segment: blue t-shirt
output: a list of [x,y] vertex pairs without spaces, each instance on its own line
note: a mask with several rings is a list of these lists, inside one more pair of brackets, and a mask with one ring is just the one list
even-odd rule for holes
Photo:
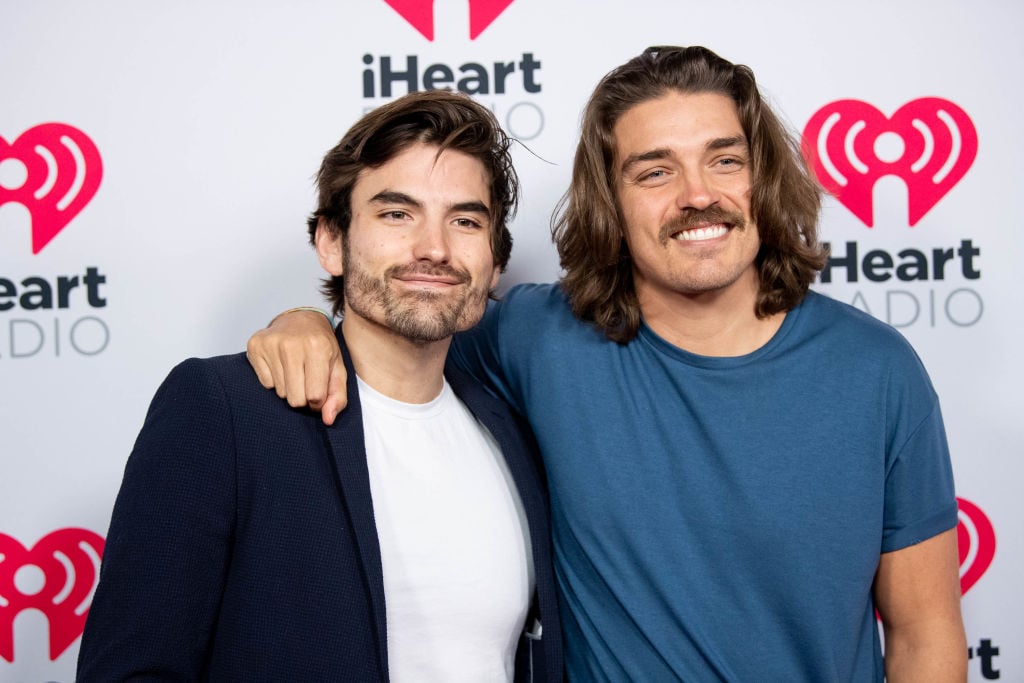
[[622,346],[576,318],[558,285],[525,285],[514,288],[499,305],[492,305],[480,326],[456,338],[452,357],[526,414],[540,442],[550,487],[555,551],[570,679],[582,681],[797,681],[883,680],[883,669],[871,589],[880,554],[911,545],[954,527],[958,523],[951,468],[937,397],[918,357],[898,332],[852,307],[811,292],[763,347],[744,357],[704,357],[678,349],[643,325],[637,338]]

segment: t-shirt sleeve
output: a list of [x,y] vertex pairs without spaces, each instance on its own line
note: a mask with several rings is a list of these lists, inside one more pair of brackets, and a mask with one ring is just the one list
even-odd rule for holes
[[[882,552],[890,552],[919,543],[956,526],[959,521],[949,451],[938,399],[922,367],[916,365],[921,374],[894,391],[894,401],[915,403],[917,407],[896,406],[890,412],[896,434],[886,480]],[[926,411],[922,419],[910,420],[908,416],[922,410]]]

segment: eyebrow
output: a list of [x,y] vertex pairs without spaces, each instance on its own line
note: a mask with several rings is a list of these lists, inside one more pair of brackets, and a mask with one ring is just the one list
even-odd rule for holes
[[375,194],[368,202],[376,204],[398,204],[418,208],[422,208],[422,203],[409,195],[396,191],[385,190]]
[[[389,190],[386,190],[376,193],[368,202],[376,204],[395,204],[417,208],[423,208],[423,203],[411,196],[402,192]],[[452,211],[478,213],[488,215],[490,211],[487,205],[480,201],[471,200],[452,204],[448,209]]]
[[462,212],[479,213],[489,215],[490,211],[488,206],[482,202],[478,201],[468,201],[456,203],[449,208],[454,211]]
[[749,148],[745,136],[739,135],[735,136],[720,138],[716,138],[708,142],[705,146],[705,151],[712,151],[739,146],[745,148]]
[[636,164],[648,161],[657,160],[668,158],[671,154],[667,148],[660,148],[640,153],[635,153],[628,156],[621,165],[621,172],[625,172],[631,167]]
[[[648,161],[670,158],[673,154],[669,148],[657,148],[648,151],[629,155],[621,165],[621,172],[625,173],[631,167],[636,164]],[[740,146],[746,149],[748,145],[744,135],[716,138],[707,142],[704,147],[704,151],[715,151],[732,147]]]

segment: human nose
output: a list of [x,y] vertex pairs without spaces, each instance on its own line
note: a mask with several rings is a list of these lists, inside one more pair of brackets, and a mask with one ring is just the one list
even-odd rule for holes
[[430,220],[425,222],[417,233],[414,248],[414,257],[418,260],[427,260],[432,262],[447,263],[450,257],[450,246],[447,231],[443,221],[437,220]]
[[719,202],[719,194],[710,176],[705,172],[699,169],[693,169],[680,174],[678,181],[679,186],[677,194],[677,205],[679,209],[692,209],[703,210]]

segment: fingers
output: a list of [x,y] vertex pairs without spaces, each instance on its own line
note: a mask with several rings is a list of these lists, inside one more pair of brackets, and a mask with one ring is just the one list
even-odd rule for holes
[[258,352],[254,350],[252,340],[250,337],[246,351],[247,358],[256,374],[258,379],[262,386],[269,389],[275,386],[272,372],[267,362]]
[[338,414],[347,406],[347,372],[340,357],[332,364],[327,386],[327,396],[322,408],[322,418],[325,424],[332,425]]
[[261,385],[269,389],[274,389],[280,398],[286,398],[286,386],[284,369],[281,365],[281,359],[279,354],[272,351],[273,347],[272,335],[266,330],[260,330],[250,337],[247,343],[246,350],[247,358],[256,373]]
[[[316,312],[299,311],[280,315],[272,322],[271,326],[252,335],[247,344],[247,357],[263,387],[271,388],[292,407],[310,406],[314,410],[322,408],[328,396],[330,378],[336,365],[341,366],[340,352],[333,331],[324,316]],[[342,365],[342,384],[344,386],[344,370]]]
[[315,410],[321,410],[328,397],[330,377],[335,364],[342,364],[339,350],[332,337],[329,341],[318,338],[307,340],[307,348],[303,349],[304,379],[303,392],[309,407]]

